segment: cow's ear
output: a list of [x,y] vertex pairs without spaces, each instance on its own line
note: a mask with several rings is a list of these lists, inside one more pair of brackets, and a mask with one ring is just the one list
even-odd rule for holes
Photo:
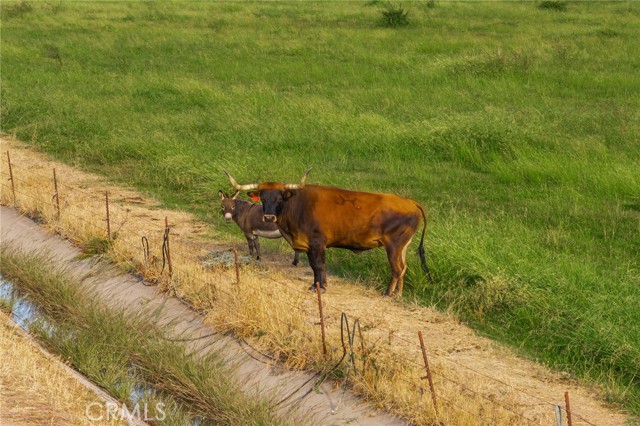
[[218,194],[221,200],[224,200],[225,199],[225,195],[222,190],[219,190]]
[[259,199],[260,195],[260,191],[252,191],[247,194],[247,195],[253,199],[255,199],[253,200]]
[[289,190],[285,190],[283,194],[283,198],[284,200],[288,200],[289,199],[295,195],[295,191]]

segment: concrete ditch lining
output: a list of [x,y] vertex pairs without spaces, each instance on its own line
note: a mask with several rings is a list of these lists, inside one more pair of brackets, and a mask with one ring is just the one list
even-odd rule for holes
[[78,277],[87,288],[94,290],[100,301],[108,306],[117,307],[147,316],[152,320],[169,327],[170,338],[180,341],[191,350],[204,354],[216,352],[222,355],[226,363],[234,367],[235,381],[245,393],[252,395],[267,395],[280,402],[277,413],[297,424],[306,422],[315,425],[407,425],[406,421],[375,409],[351,393],[325,383],[318,386],[317,376],[307,372],[285,370],[277,364],[260,359],[263,354],[253,353],[234,338],[217,333],[201,316],[179,300],[159,293],[154,287],[145,285],[137,278],[126,274],[103,262],[90,259],[79,260],[80,250],[64,239],[48,233],[32,221],[6,206],[0,206],[0,240],[27,253],[43,254],[53,259],[61,268],[69,271]]

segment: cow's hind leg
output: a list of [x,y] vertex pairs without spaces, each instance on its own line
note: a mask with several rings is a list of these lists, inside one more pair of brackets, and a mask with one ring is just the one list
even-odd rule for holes
[[412,240],[412,238],[410,238],[406,243],[403,248],[401,254],[401,261],[404,266],[398,279],[397,288],[397,293],[400,297],[402,295],[405,275],[407,270],[407,266],[406,257],[407,250]]
[[292,262],[293,267],[294,266],[297,266],[299,262],[299,258],[300,252],[297,250],[295,250],[294,253],[294,258]]
[[385,247],[391,270],[391,279],[384,295],[389,296],[393,294],[401,295],[403,287],[405,274],[407,269],[406,258],[406,252],[413,236],[410,236],[406,239],[402,239],[400,242],[396,241],[391,242],[385,245]]

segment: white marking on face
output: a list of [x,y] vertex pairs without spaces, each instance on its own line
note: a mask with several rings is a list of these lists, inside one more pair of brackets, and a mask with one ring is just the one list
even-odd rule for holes
[[224,216],[227,221],[228,221],[232,219],[232,214],[230,213],[225,213]]

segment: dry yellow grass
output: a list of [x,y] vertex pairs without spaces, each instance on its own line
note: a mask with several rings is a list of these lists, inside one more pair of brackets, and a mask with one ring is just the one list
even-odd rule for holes
[[0,384],[0,424],[7,426],[17,425],[24,426],[41,426],[116,425],[125,423],[114,421],[91,421],[86,415],[86,407],[91,404],[104,407],[104,402],[94,393],[82,385],[76,378],[71,375],[52,358],[46,356],[16,328],[5,314],[0,311]]
[[[159,291],[169,291],[206,313],[208,321],[219,330],[235,334],[289,367],[329,371],[342,355],[341,312],[347,312],[352,326],[354,318],[360,318],[364,343],[357,337],[354,342],[357,374],[350,368],[349,384],[355,393],[365,397],[374,404],[408,419],[414,424],[491,425],[548,424],[553,423],[553,406],[547,402],[551,393],[558,402],[562,397],[562,390],[570,386],[540,367],[530,364],[509,365],[510,360],[494,365],[490,358],[503,354],[491,344],[477,338],[446,315],[381,297],[372,291],[332,277],[332,287],[324,296],[329,357],[322,355],[316,295],[305,290],[309,280],[303,268],[293,269],[283,257],[278,263],[242,266],[239,286],[233,270],[223,267],[207,268],[201,258],[213,248],[230,247],[212,244],[213,231],[184,213],[159,209],[155,202],[132,191],[107,184],[97,177],[51,161],[3,137],[2,144],[3,161],[1,203],[11,205],[39,220],[43,225],[85,247],[104,241],[106,233],[104,192],[109,190],[111,228],[114,239],[104,256],[157,283]],[[599,424],[622,424],[624,417],[611,412],[593,401],[590,391],[571,386],[576,404]],[[435,414],[426,382],[416,332],[424,329],[432,361],[440,415]],[[169,218],[173,274],[170,278],[166,267],[162,273],[162,242],[165,216]],[[11,149],[16,192],[15,204],[9,185],[5,151]],[[53,195],[52,167],[58,169],[61,215],[57,216]],[[146,259],[141,241],[142,236],[148,238],[151,256]],[[348,371],[346,359],[341,368],[342,374]],[[515,388],[528,389],[526,394]]]

